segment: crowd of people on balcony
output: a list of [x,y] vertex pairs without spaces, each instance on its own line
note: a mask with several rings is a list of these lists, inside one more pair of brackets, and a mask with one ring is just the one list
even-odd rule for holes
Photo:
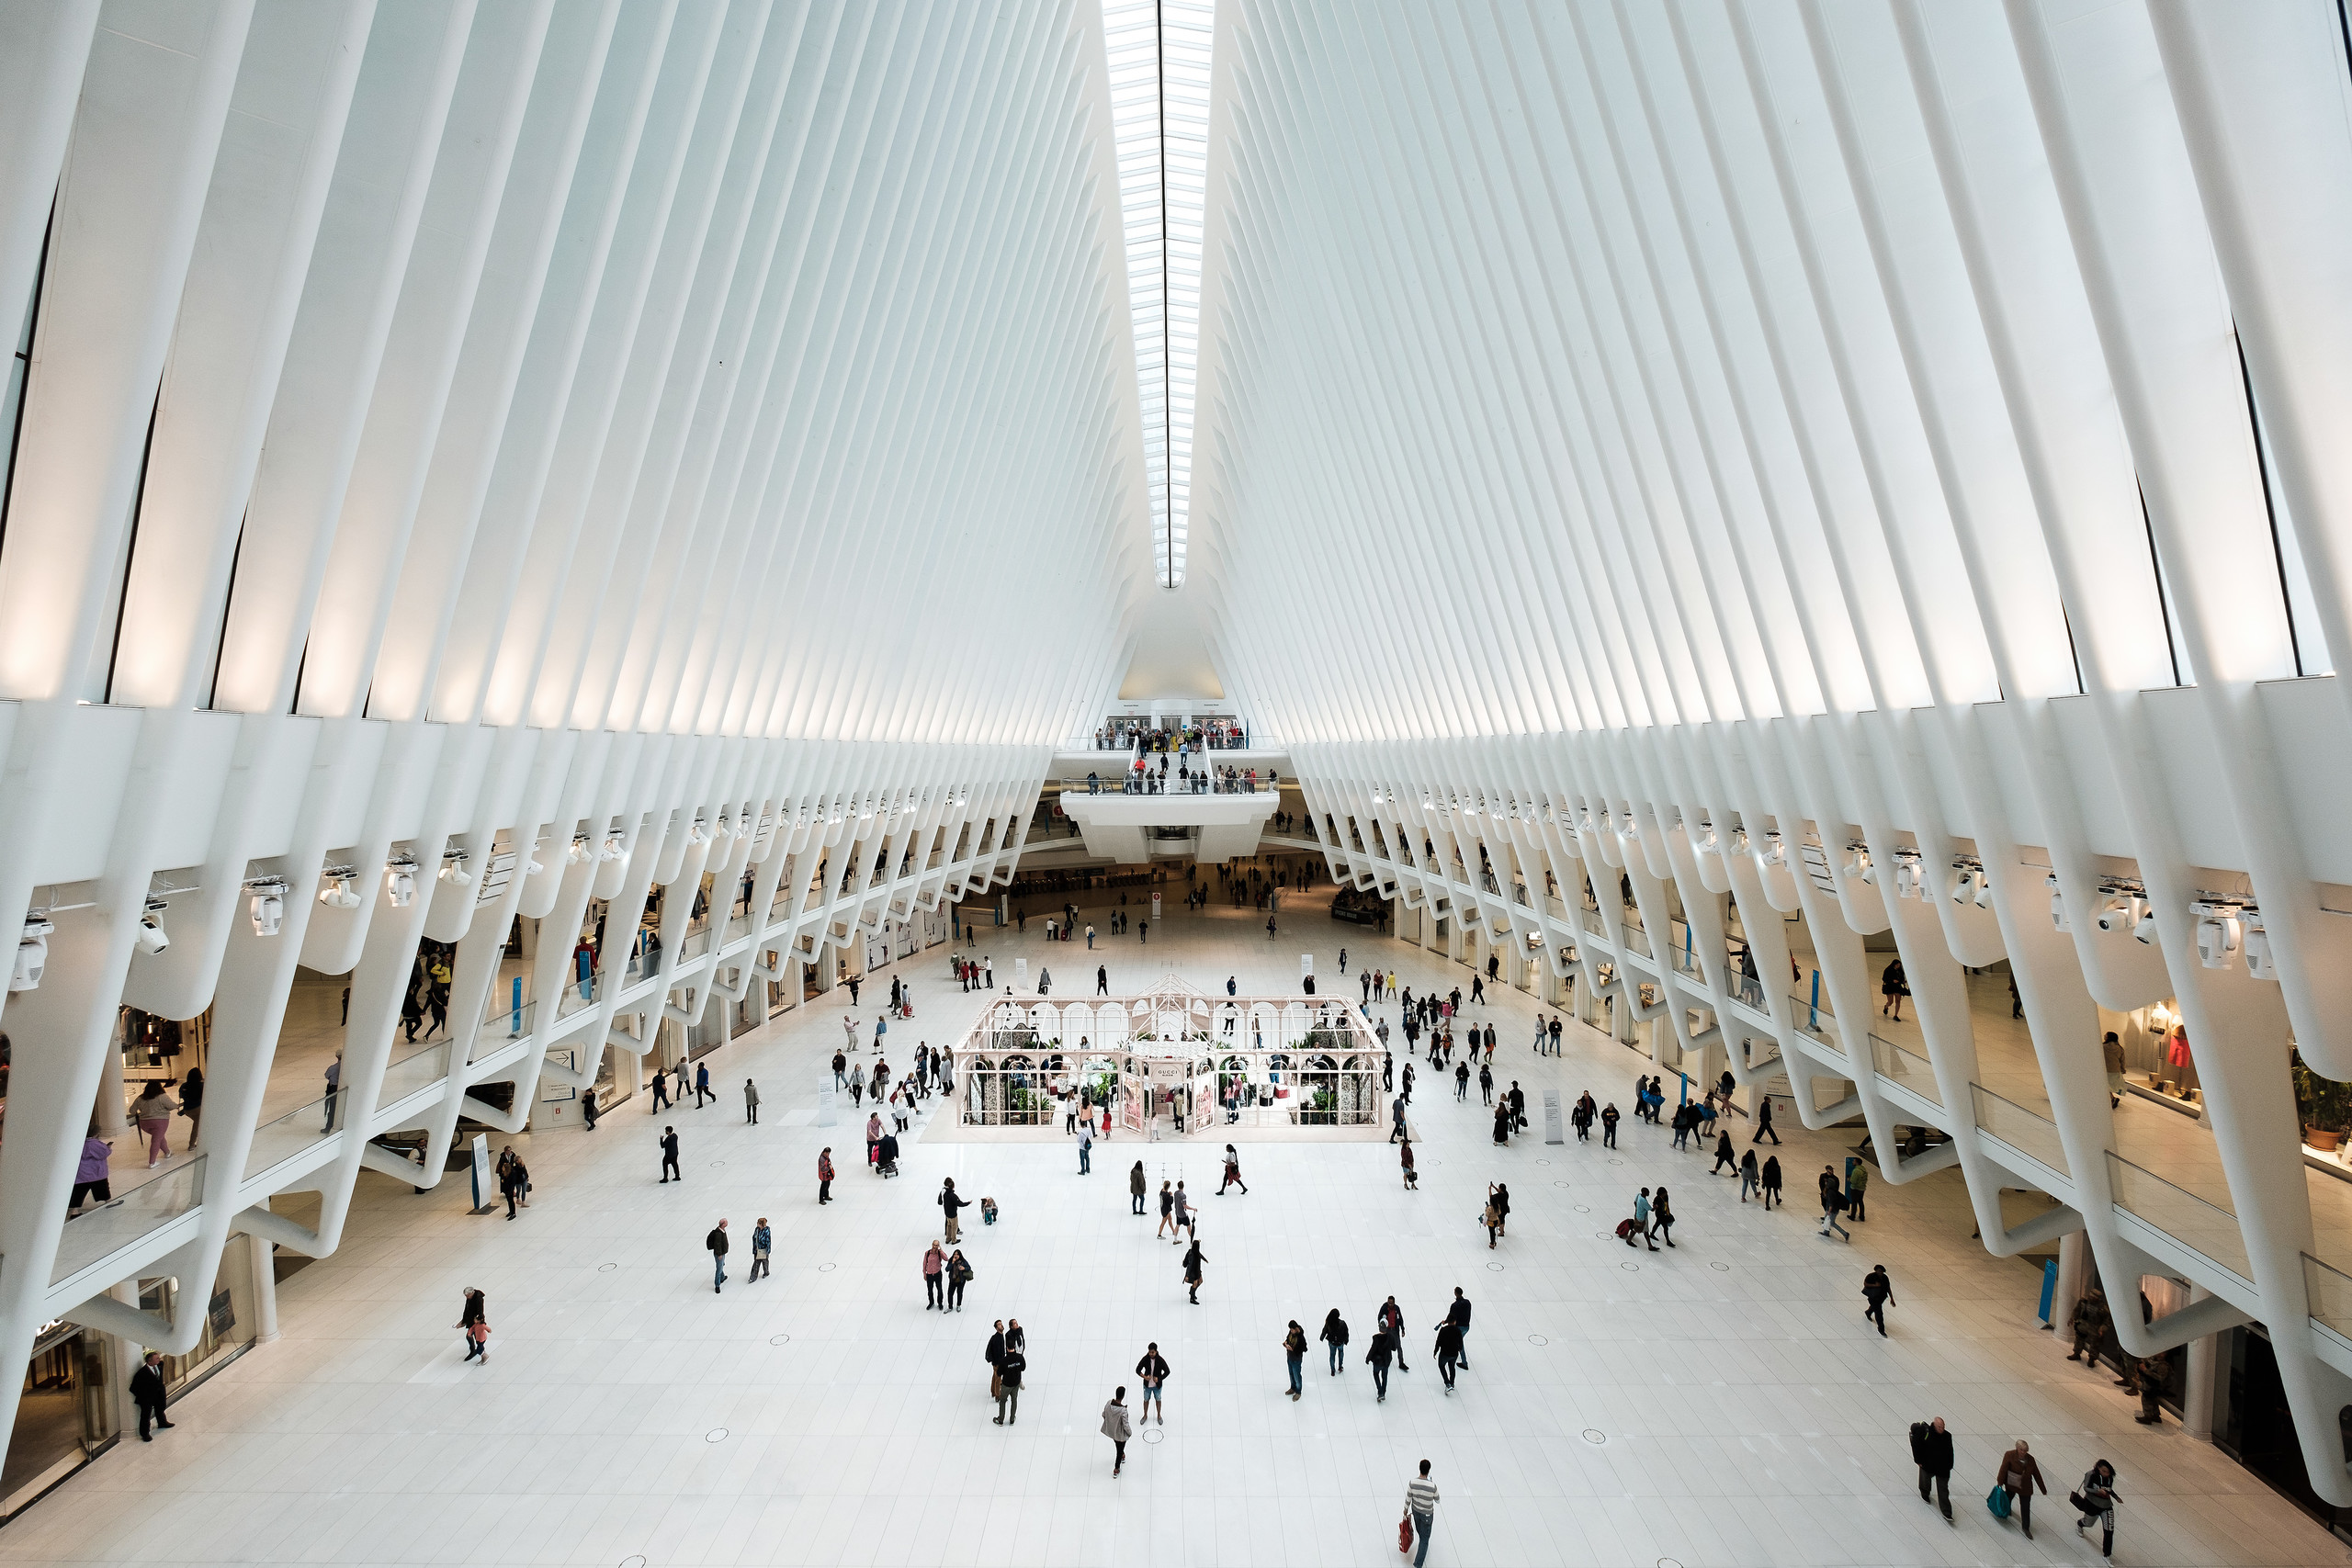
[[1094,733],[1094,746],[1097,750],[1129,750],[1139,756],[1149,754],[1197,753],[1204,750],[1239,750],[1247,746],[1247,728],[1236,719],[1207,718],[1173,725],[1162,725],[1137,718],[1114,716]]

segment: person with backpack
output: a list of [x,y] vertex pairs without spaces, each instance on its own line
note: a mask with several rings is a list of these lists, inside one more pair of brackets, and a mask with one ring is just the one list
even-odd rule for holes
[[707,1237],[706,1246],[714,1257],[714,1293],[719,1293],[725,1280],[725,1262],[729,1248],[729,1238],[727,1235],[728,1221],[723,1217]]
[[1344,1353],[1350,1338],[1350,1331],[1338,1308],[1334,1307],[1329,1313],[1318,1337],[1328,1345],[1329,1375],[1340,1375],[1343,1370]]
[[1884,1309],[1892,1301],[1891,1278],[1883,1264],[1876,1264],[1865,1277],[1860,1288],[1867,1303],[1865,1319],[1874,1321],[1882,1337],[1887,1336]]
[[1843,1190],[1832,1166],[1826,1166],[1818,1180],[1822,1214],[1822,1225],[1818,1234],[1826,1238],[1834,1230],[1850,1243],[1850,1233],[1838,1222],[1838,1216],[1845,1204]]
[[2094,1285],[2078,1300],[2071,1315],[2074,1347],[2067,1359],[2071,1360],[2082,1359],[2094,1366],[2098,1363],[2100,1346],[2111,1321],[2102,1288]]
[[[1939,1416],[1929,1422],[1915,1423],[1910,1431],[1913,1457],[1918,1471],[1918,1489],[1921,1499],[1937,1503],[1948,1523],[1955,1523],[1950,1498],[1950,1478],[1954,1461],[1953,1440],[1942,1417]],[[1930,1498],[1931,1483],[1936,1496]]]
[[1171,1369],[1155,1342],[1151,1342],[1136,1364],[1135,1371],[1141,1381],[1143,1411],[1142,1419],[1147,1422],[1151,1421],[1153,1409],[1158,1406],[1159,1424],[1164,1427],[1164,1404],[1162,1390]]

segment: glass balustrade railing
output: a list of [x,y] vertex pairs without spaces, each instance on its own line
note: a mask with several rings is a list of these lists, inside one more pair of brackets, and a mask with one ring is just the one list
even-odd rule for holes
[[2064,1146],[2054,1123],[2049,1117],[1995,1093],[1980,1084],[1971,1084],[1974,1122],[1980,1130],[2060,1173],[2069,1173]]
[[2251,1271],[2242,1227],[2235,1214],[2111,1152],[2106,1152],[2116,1203],[2120,1207],[2251,1285]]
[[1588,906],[1579,910],[1579,919],[1583,929],[1592,935],[1605,937],[1605,931],[1599,908]]
[[379,1106],[389,1105],[442,1081],[447,1077],[449,1042],[438,1041],[401,1046],[402,1053],[388,1066],[378,1100]]
[[535,1000],[523,1002],[518,1009],[509,1001],[487,1014],[477,1034],[474,1049],[469,1059],[473,1059],[507,1043],[524,1038],[532,1032],[537,1004]]
[[1544,901],[1544,911],[1552,918],[1565,924],[1570,919],[1566,908],[1563,900],[1555,896],[1547,895]]
[[1745,944],[1735,939],[1727,939],[1725,944],[1725,973],[1730,978],[1731,991],[1737,1000],[1760,1011],[1766,1009],[1764,990],[1759,977],[1747,970],[1746,964],[1753,962]]
[[1929,1059],[1923,1055],[1895,1043],[1873,1033],[1868,1036],[1873,1068],[1878,1076],[1940,1106],[1942,1102]]
[[51,1286],[142,1238],[200,1202],[209,1156],[199,1155],[194,1158],[164,1168],[108,1201],[86,1208],[79,1216],[66,1220],[51,1272]]
[[594,1006],[604,982],[601,976],[592,972],[588,976],[572,978],[558,994],[556,1018],[561,1020]]
[[1513,883],[1512,887],[1512,897],[1515,902],[1524,907],[1532,908],[1528,887],[1522,883]]
[[683,964],[698,958],[708,951],[710,942],[710,931],[707,926],[702,929],[691,931],[679,942],[677,953],[677,962]]
[[1797,1028],[1825,1042],[1835,1043],[1832,1013],[1825,1002],[1816,1004],[1806,992],[1794,992],[1789,997],[1792,1021]]
[[[242,1179],[249,1180],[263,1172],[298,1156],[328,1137],[334,1129],[328,1124],[326,1098],[319,1099],[261,1124],[254,1134]],[[348,1105],[348,1097],[338,1095],[335,1100],[336,1126]],[[437,1044],[427,1049],[440,1050]]]
[[729,945],[748,936],[752,928],[749,915],[736,915],[729,918],[725,924],[721,945]]
[[2352,1339],[2352,1277],[2305,1253],[2303,1258],[2310,1316],[2346,1339]]
[[1628,919],[1621,928],[1623,943],[1626,951],[1645,957],[1653,956],[1652,947],[1645,929],[1636,921]]

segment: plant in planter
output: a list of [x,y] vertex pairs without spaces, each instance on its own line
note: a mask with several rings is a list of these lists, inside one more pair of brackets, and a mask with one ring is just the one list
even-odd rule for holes
[[2352,1084],[2321,1076],[2307,1066],[2297,1051],[2292,1057],[2291,1070],[2298,1105],[2304,1129],[2304,1142],[2321,1151],[2334,1151],[2352,1128]]

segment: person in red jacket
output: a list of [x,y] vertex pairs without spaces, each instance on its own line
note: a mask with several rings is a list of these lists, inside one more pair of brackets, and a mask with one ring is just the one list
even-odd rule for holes
[[830,1189],[835,1174],[829,1145],[820,1151],[817,1170],[820,1185],[820,1205],[831,1201]]

